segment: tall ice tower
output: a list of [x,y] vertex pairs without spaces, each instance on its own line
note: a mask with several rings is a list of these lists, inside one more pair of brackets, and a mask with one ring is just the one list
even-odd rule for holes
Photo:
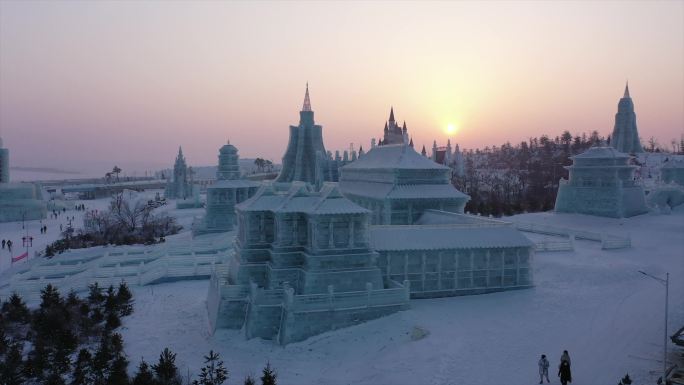
[[290,131],[289,142],[282,163],[282,169],[275,182],[284,182],[301,181],[316,185],[317,178],[316,173],[316,157],[319,152],[323,157],[326,153],[322,138],[322,126],[314,124],[314,113],[311,108],[308,86],[307,83],[305,96],[303,106],[300,112],[300,121],[298,126],[290,126]]
[[3,143],[0,137],[0,183],[9,183],[9,149],[3,147]]
[[634,105],[629,93],[629,88],[627,83],[623,97],[619,101],[617,114],[615,116],[615,123],[610,145],[622,153],[631,154],[644,152],[639,140],[636,121],[636,115],[634,111]]

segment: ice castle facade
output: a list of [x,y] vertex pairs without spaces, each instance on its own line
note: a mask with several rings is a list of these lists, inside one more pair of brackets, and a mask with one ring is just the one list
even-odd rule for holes
[[565,168],[570,172],[567,180],[561,178],[554,211],[563,212],[578,213],[617,218],[634,216],[647,212],[643,187],[635,182],[634,171],[638,167],[630,164],[630,155],[617,151],[614,147],[600,145],[593,147],[581,154],[574,156],[572,165]]
[[242,179],[239,164],[238,149],[229,143],[219,148],[218,164],[216,180],[213,184],[207,187],[206,198],[206,211],[203,221],[192,230],[196,235],[208,233],[232,231],[235,222],[235,205],[244,201],[254,195],[261,184],[257,182]]
[[28,183],[10,183],[9,164],[9,149],[4,148],[2,140],[0,138],[0,222],[10,222],[28,220],[44,219],[47,215],[47,205],[43,198],[41,189],[38,184]]
[[613,132],[611,136],[611,146],[623,153],[630,154],[640,153],[644,152],[639,139],[636,121],[636,115],[634,111],[634,104],[630,96],[628,85],[626,85],[623,97],[619,100],[618,111],[615,116],[615,123]]

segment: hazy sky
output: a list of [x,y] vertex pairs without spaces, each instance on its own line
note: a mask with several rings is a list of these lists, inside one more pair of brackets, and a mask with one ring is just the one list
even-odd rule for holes
[[180,144],[191,165],[215,165],[218,149],[228,139],[239,148],[241,157],[265,157],[279,161],[287,145],[288,125],[297,123],[307,80],[317,123],[322,125],[326,148],[332,151],[362,144],[367,149],[371,137],[379,137],[392,104],[398,121],[405,120],[417,146],[446,143],[449,122],[459,129],[450,139],[466,148],[520,141],[543,133],[553,137],[568,129],[573,133],[596,130],[605,135],[612,131],[617,104],[628,78],[635,105],[639,130],[644,140],[654,135],[664,145],[684,133],[684,1],[528,2],[294,2],[30,1],[16,2],[0,0],[0,134],[11,153],[13,165],[79,168],[103,167],[116,163],[126,169],[152,169],[171,165]]

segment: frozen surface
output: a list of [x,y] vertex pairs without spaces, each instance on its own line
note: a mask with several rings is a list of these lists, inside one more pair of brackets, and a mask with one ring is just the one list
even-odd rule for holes
[[[258,339],[246,340],[242,331],[219,330],[213,337],[209,335],[205,301],[208,287],[208,281],[182,282],[135,288],[136,312],[125,320],[123,332],[132,370],[139,359],[156,360],[160,351],[167,346],[178,353],[178,363],[183,373],[197,374],[204,354],[211,349],[219,351],[231,372],[231,383],[239,383],[248,373],[257,374],[268,360],[277,370],[282,384],[507,384],[533,383],[538,378],[536,362],[541,353],[547,354],[554,369],[564,348],[569,350],[573,363],[573,385],[612,384],[628,372],[637,384],[654,382],[662,368],[663,288],[658,283],[639,274],[640,269],[661,277],[667,270],[671,276],[670,334],[684,324],[684,310],[681,305],[684,289],[684,207],[679,206],[669,215],[643,215],[626,219],[600,218],[582,215],[545,213],[515,216],[514,220],[619,234],[629,233],[632,238],[632,249],[602,250],[597,242],[577,241],[575,252],[537,253],[534,264],[536,285],[534,289],[473,296],[411,301],[411,309],[360,325],[322,334],[284,347]],[[422,339],[412,340],[411,336],[416,326],[430,333]]]

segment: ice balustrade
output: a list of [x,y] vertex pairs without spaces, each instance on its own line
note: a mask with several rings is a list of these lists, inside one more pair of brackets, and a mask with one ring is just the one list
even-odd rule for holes
[[603,249],[608,249],[631,248],[631,238],[629,235],[625,236],[619,236],[611,234],[601,233],[567,228],[548,225],[523,222],[514,222],[517,229],[521,231],[566,237],[572,239],[572,238],[601,242]]
[[409,301],[410,283],[406,280],[403,287],[395,282],[391,283],[392,288],[374,290],[372,283],[366,283],[366,291],[342,292],[335,292],[332,285],[328,286],[328,292],[324,294],[295,295],[293,289],[289,288],[285,290],[284,303],[285,311],[300,312],[357,308],[365,307],[399,305]]
[[123,280],[133,285],[146,285],[161,279],[195,276],[210,276],[217,261],[228,248],[227,245],[212,246],[212,242],[192,243],[180,250],[172,245],[154,248],[150,250],[139,249],[98,253],[94,255],[79,251],[58,256],[52,259],[34,263],[23,272],[14,274],[7,284],[0,286],[0,296],[6,296],[16,291],[29,300],[39,299],[40,291],[48,284],[52,284],[63,291],[84,291],[95,282],[102,286],[117,285]]

